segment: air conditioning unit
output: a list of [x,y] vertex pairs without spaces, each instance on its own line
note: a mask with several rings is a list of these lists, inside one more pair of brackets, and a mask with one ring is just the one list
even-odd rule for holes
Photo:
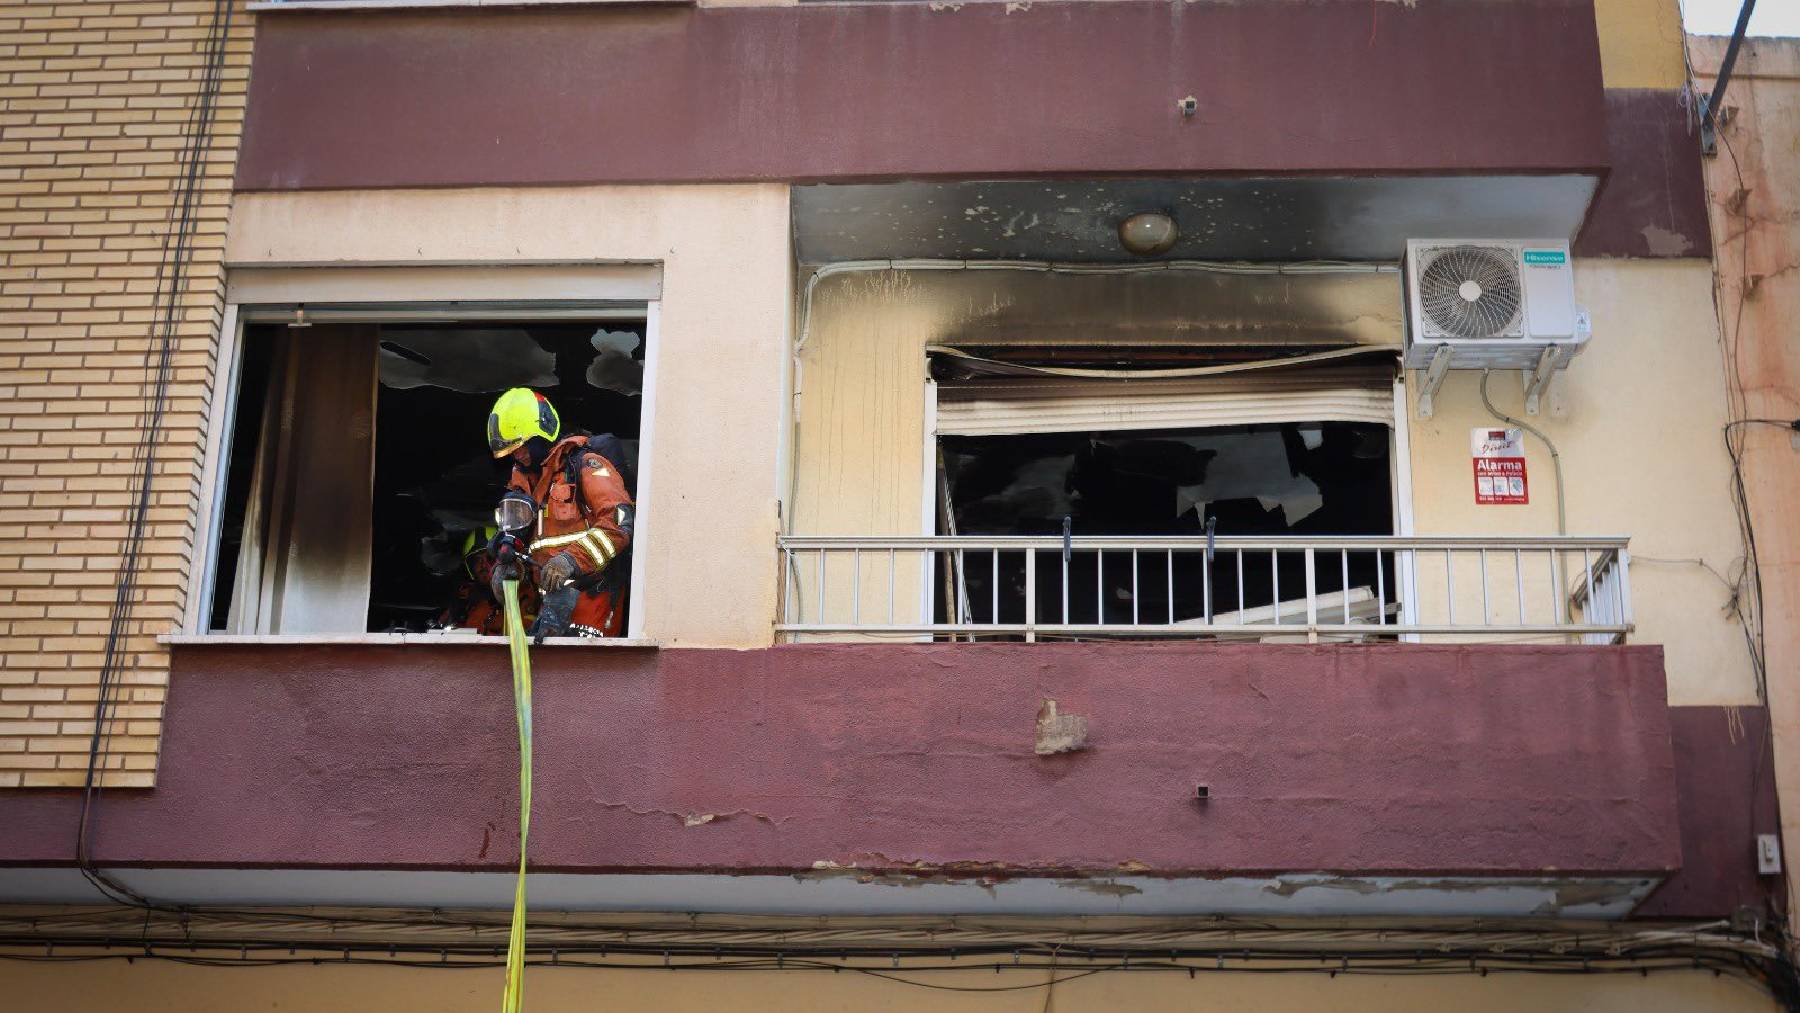
[[1527,409],[1535,413],[1538,396],[1554,371],[1564,367],[1587,343],[1591,329],[1586,313],[1576,306],[1569,246],[1565,241],[1467,240],[1409,240],[1403,274],[1408,305],[1406,366],[1427,371],[1420,412],[1429,416],[1430,401],[1448,368],[1527,370]]

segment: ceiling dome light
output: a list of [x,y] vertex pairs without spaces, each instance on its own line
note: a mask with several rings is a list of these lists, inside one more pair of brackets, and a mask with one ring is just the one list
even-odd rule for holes
[[1140,256],[1156,256],[1167,252],[1173,248],[1179,237],[1179,231],[1172,217],[1163,212],[1141,212],[1132,215],[1122,221],[1118,228],[1120,241],[1126,250]]

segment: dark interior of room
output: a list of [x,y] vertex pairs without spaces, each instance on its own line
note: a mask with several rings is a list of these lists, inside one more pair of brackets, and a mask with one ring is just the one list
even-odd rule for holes
[[[1203,536],[1210,520],[1217,536],[1382,535],[1393,533],[1388,429],[1379,425],[1327,422],[1178,430],[941,437],[946,517],[940,509],[939,531],[968,535],[1062,535],[1065,516],[1073,536]],[[1210,579],[1214,614],[1275,602],[1300,597],[1305,586],[1304,557],[1298,552],[1283,553],[1273,571],[1268,553],[1246,554],[1241,584],[1234,555],[1222,552],[1205,568],[1196,554],[1177,554],[1172,565],[1164,552],[1142,552],[1138,561],[1136,605],[1142,622],[1162,623],[1172,611],[1177,621],[1204,617]],[[1131,619],[1133,587],[1130,553],[1109,555],[1100,574],[1093,553],[1077,553],[1069,561],[1069,623],[1126,622]],[[1350,554],[1348,583],[1336,555],[1317,565],[1316,587],[1320,594],[1377,585],[1377,564],[1386,588],[1394,588],[1391,562],[1366,552]],[[993,559],[965,557],[964,590],[967,612],[978,623],[993,618]],[[1022,553],[1000,554],[1000,622],[1022,622],[1025,573]],[[1062,621],[1061,554],[1047,555],[1037,565],[1038,622]],[[938,622],[949,622],[948,591],[937,595]]]

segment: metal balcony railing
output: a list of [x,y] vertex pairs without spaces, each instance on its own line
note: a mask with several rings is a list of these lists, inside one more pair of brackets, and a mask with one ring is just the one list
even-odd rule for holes
[[1632,629],[1626,537],[1400,537],[1131,537],[983,536],[847,537],[786,536],[780,542],[783,587],[777,631],[789,640],[852,639],[880,636],[914,639],[1003,640],[1142,638],[1235,638],[1297,640],[1439,639],[1481,641],[1621,642]]

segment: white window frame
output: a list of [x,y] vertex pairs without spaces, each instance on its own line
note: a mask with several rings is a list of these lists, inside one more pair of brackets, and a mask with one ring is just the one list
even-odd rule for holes
[[[650,646],[644,596],[635,591],[646,586],[646,567],[656,511],[652,500],[654,427],[660,340],[660,265],[514,265],[305,266],[239,269],[223,310],[201,483],[189,588],[179,631],[162,639],[172,643],[280,642],[474,644],[503,642],[505,638],[466,634],[345,633],[245,636],[209,631],[216,586],[220,529],[239,391],[246,326],[293,319],[296,306],[303,306],[307,321],[376,324],[433,320],[452,323],[468,319],[534,321],[577,320],[644,320],[645,330],[643,394],[640,409],[638,483],[630,585],[634,591],[624,638],[551,638],[545,643],[590,646]],[[502,290],[539,297],[519,300],[419,300],[418,295],[437,296],[458,287],[474,296]],[[262,301],[274,295],[285,301]]]
[[[1414,533],[1413,467],[1410,443],[1410,420],[1403,371],[1397,371],[1393,386],[1393,419],[1390,423],[1390,495],[1394,535],[1411,537]],[[938,391],[936,382],[928,377],[925,382],[924,401],[924,425],[921,512],[921,535],[937,535],[936,453],[940,438],[937,422]],[[1417,623],[1417,605],[1410,554],[1394,556],[1397,590],[1402,594],[1403,622]],[[932,595],[936,583],[934,570],[928,575],[921,593],[926,616],[931,615]],[[1419,635],[1413,634],[1401,638],[1407,642],[1419,642]]]

